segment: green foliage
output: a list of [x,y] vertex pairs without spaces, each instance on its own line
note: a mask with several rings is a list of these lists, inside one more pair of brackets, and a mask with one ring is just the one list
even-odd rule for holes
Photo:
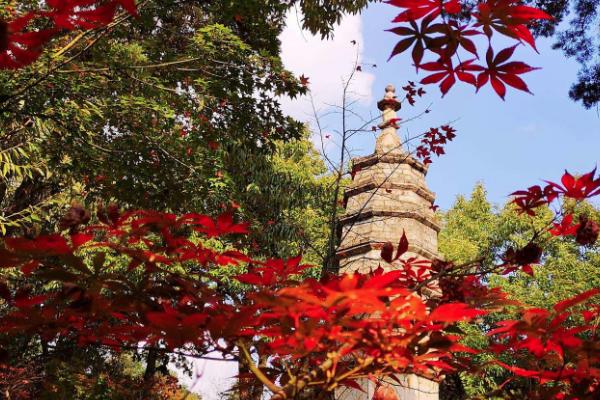
[[[498,262],[497,256],[510,247],[519,248],[527,244],[536,232],[543,232],[538,236],[544,245],[545,252],[542,266],[536,267],[534,277],[521,273],[507,277],[494,277],[490,284],[500,286],[517,299],[532,306],[541,307],[549,307],[559,301],[600,285],[600,279],[596,272],[600,266],[599,246],[582,248],[571,238],[553,237],[546,231],[551,225],[553,212],[546,208],[539,209],[535,217],[519,215],[510,203],[499,209],[488,202],[484,187],[478,184],[469,199],[460,196],[453,207],[444,215],[445,225],[440,235],[440,251],[449,260],[460,263],[482,258],[488,267],[494,262]],[[567,209],[573,209],[574,215],[587,214],[594,220],[600,216],[600,212],[588,202],[575,207],[566,205]]]
[[[305,14],[304,27],[327,37],[344,13],[358,13],[368,1],[274,0],[241,0],[185,2],[170,0],[139,2],[139,18],[119,17],[109,29],[67,33],[51,42],[39,60],[25,69],[0,72],[0,232],[4,235],[56,231],[60,217],[73,201],[93,210],[97,203],[115,202],[125,208],[139,208],[180,213],[193,212],[218,214],[236,204],[240,217],[252,223],[248,241],[235,246],[263,257],[291,257],[303,253],[306,261],[320,266],[325,251],[332,180],[308,137],[304,126],[281,111],[279,96],[296,97],[307,90],[281,63],[279,38],[289,12],[297,8]],[[43,349],[37,337],[22,343],[2,343],[23,355],[22,363],[39,366],[35,371],[43,377],[44,387],[35,387],[52,398],[95,399],[122,398],[119,390],[141,384],[140,374],[146,355],[136,361],[135,374],[128,369],[129,360],[111,358],[106,352],[94,349],[85,354],[72,348],[72,343],[60,343],[68,350]],[[22,12],[38,6],[38,1],[0,1],[0,15],[5,16],[9,6]],[[90,252],[88,264],[103,263]],[[228,249],[232,243],[211,243]]]
[[[542,232],[538,236],[544,247],[544,254],[541,265],[534,268],[534,276],[520,272],[504,276],[490,276],[489,285],[500,287],[514,299],[532,307],[550,308],[557,302],[596,287],[600,287],[600,276],[597,272],[600,267],[600,245],[584,248],[576,243],[573,238],[553,237],[547,232],[554,214],[549,208],[539,208],[535,217],[518,214],[510,202],[501,208],[488,202],[484,185],[478,184],[474,189],[470,197],[459,196],[452,208],[443,214],[444,227],[439,236],[439,249],[447,260],[460,263],[481,259],[484,266],[489,267],[499,262],[498,256],[510,247],[519,248],[527,244],[536,232]],[[489,391],[501,384],[508,376],[505,370],[497,366],[488,365],[485,378],[461,372],[461,380],[470,398],[487,398]],[[488,344],[485,332],[494,320],[503,319],[511,316],[495,314],[487,317],[483,324],[471,325],[463,325],[462,329],[468,334],[465,344],[481,350],[487,349]],[[600,217],[600,211],[589,203],[584,203],[579,205],[565,204],[565,210],[571,211],[576,215],[585,214],[596,220]],[[484,365],[490,358],[484,353],[476,357]]]
[[[444,228],[439,235],[439,249],[446,259],[459,263],[465,263],[482,256],[490,258],[490,251],[494,245],[493,233],[489,228],[497,225],[498,217],[494,212],[494,207],[486,200],[486,193],[483,185],[478,184],[474,189],[469,200],[462,196],[458,197],[452,209],[443,215],[444,219]],[[458,231],[462,234],[457,235]]]
[[334,26],[340,22],[344,13],[356,14],[360,12],[368,5],[369,0],[339,0],[335,1],[321,0],[296,0],[291,3],[299,3],[300,9],[304,17],[302,22],[304,28],[308,29],[314,34],[320,33],[324,37],[328,37]]
[[[266,159],[248,150],[230,151],[226,158],[227,171],[235,182],[234,186],[241,189],[234,193],[232,198],[242,204],[241,211],[253,224],[253,234],[249,238],[253,243],[251,248],[261,249],[264,256],[292,257],[302,253],[306,262],[321,265],[326,249],[331,190],[334,178],[327,170],[322,159],[311,143],[307,132],[302,139],[289,142],[277,142],[275,151],[272,156]],[[243,168],[247,164],[254,165],[252,169]]]
[[[220,154],[206,149],[208,141],[254,148],[259,144],[267,151],[272,139],[298,137],[300,125],[283,116],[270,92],[298,92],[294,79],[269,78],[284,72],[276,57],[260,55],[265,49],[248,46],[232,29],[233,19],[226,27],[218,22],[224,16],[216,11],[193,6],[180,7],[171,1],[142,8],[140,20],[122,22],[109,36],[103,36],[88,50],[71,62],[66,62],[85,48],[84,40],[77,37],[66,37],[47,52],[61,55],[52,60],[48,57],[26,70],[1,73],[3,104],[0,120],[1,131],[10,133],[32,118],[40,119],[50,133],[40,149],[48,156],[48,166],[60,182],[80,181],[87,186],[86,195],[90,202],[98,198],[111,198],[135,207],[186,210],[198,207],[211,188],[209,179],[214,177]],[[273,133],[269,139],[263,138],[263,132]],[[50,62],[54,64],[51,70],[42,66]],[[41,80],[39,84],[28,87],[35,80]],[[70,49],[61,53],[61,47]],[[188,24],[183,22],[191,16]]]
[[[300,229],[313,239],[321,230],[297,222],[320,217],[324,209],[318,200],[305,201],[310,195],[323,196],[310,188],[301,188],[302,184],[312,185],[309,179],[289,178],[294,171],[274,175],[284,183],[292,182],[294,198],[288,210],[282,202],[263,214],[267,200],[280,200],[274,194],[278,183],[247,175],[248,170],[267,177],[274,167],[279,140],[301,139],[305,127],[282,114],[276,95],[296,97],[306,89],[281,64],[278,36],[284,27],[287,12],[296,7],[305,13],[304,25],[313,32],[327,35],[345,12],[356,13],[366,6],[366,1],[325,2],[309,0],[284,2],[266,0],[193,2],[183,4],[172,0],[143,2],[139,18],[120,18],[109,31],[68,34],[54,41],[38,62],[23,70],[0,72],[0,131],[10,136],[15,129],[22,133],[21,139],[38,147],[36,161],[52,172],[51,177],[40,174],[30,183],[13,178],[12,189],[16,192],[22,185],[18,211],[38,209],[37,217],[50,218],[74,199],[88,205],[111,199],[126,207],[188,212],[218,212],[221,205],[234,198],[246,210],[245,215],[258,223],[277,221],[270,239],[290,239],[274,252],[285,255],[301,250]],[[38,167],[12,155],[4,175],[13,175]],[[4,196],[4,210],[8,210],[15,201],[14,196]],[[20,1],[10,3],[24,9],[36,3]],[[44,135],[27,126],[32,120],[43,129]],[[0,148],[4,155],[15,144],[2,142]],[[296,204],[307,203],[306,213]],[[20,221],[14,223],[15,229],[24,225]]]
[[[25,121],[21,122],[7,120],[0,132],[0,233],[4,235],[22,228],[29,231],[44,220],[51,217],[51,208],[60,208],[73,193],[81,189],[71,181],[64,181],[62,191],[58,190],[56,177],[48,168],[48,154],[44,152],[44,145],[48,140],[51,134],[48,130],[46,124],[39,118],[24,117]],[[61,162],[67,162],[66,158]]]

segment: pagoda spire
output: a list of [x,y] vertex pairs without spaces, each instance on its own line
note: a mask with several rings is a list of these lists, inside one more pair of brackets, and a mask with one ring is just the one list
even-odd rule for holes
[[[340,273],[367,272],[382,267],[387,270],[398,267],[384,262],[381,258],[381,250],[386,242],[397,243],[403,232],[407,235],[409,246],[404,256],[433,261],[438,258],[437,234],[441,228],[431,207],[436,197],[428,188],[426,182],[427,166],[415,159],[407,152],[403,150],[401,141],[397,133],[399,119],[396,112],[402,107],[396,97],[394,85],[387,85],[383,99],[378,102],[378,108],[382,111],[381,133],[377,139],[374,154],[352,159],[353,181],[344,192],[345,212],[339,219],[339,229],[340,245],[337,252]],[[416,375],[397,375],[395,380],[389,381],[398,398],[404,400],[439,400],[439,389],[437,383]],[[365,379],[358,382],[363,391],[351,389],[337,390],[335,400],[371,400],[377,386]]]
[[397,116],[397,111],[401,109],[401,104],[397,99],[395,86],[389,84],[385,89],[385,94],[383,99],[378,102],[378,107],[382,114],[382,121],[379,125],[379,127],[382,131],[378,138],[377,138],[375,150],[376,154],[381,155],[397,153],[403,153],[401,141],[397,134],[398,124],[400,120]]

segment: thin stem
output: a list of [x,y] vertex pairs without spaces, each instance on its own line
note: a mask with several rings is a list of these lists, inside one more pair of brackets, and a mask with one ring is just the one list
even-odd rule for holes
[[282,388],[281,388],[276,385],[257,367],[243,342],[239,341],[237,344],[248,365],[248,367],[255,376],[270,390],[274,393],[281,393],[283,392]]

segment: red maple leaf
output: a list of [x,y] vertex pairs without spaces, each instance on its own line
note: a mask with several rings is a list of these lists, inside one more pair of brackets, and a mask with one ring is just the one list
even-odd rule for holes
[[137,15],[137,8],[135,4],[135,0],[111,0],[107,1],[91,0],[47,0],[46,2],[52,11],[45,12],[40,14],[51,18],[57,27],[69,30],[80,29],[92,29],[107,25],[113,21],[116,15],[119,6],[123,7],[126,11],[133,15]]
[[489,0],[478,4],[478,11],[474,15],[478,22],[475,26],[482,26],[484,32],[488,37],[492,37],[492,29],[500,33],[513,38],[527,42],[535,49],[535,42],[533,36],[527,27],[532,20],[541,19],[553,19],[550,15],[539,9],[528,6],[521,5],[519,0]]
[[474,85],[476,85],[476,78],[471,72],[479,71],[483,70],[483,67],[473,64],[474,59],[468,60],[463,62],[454,69],[451,59],[447,58],[432,62],[423,64],[419,67],[427,71],[438,71],[422,79],[420,84],[428,84],[441,82],[439,86],[443,96],[444,96],[456,82],[456,78],[464,82]]
[[518,190],[510,194],[515,197],[512,202],[518,207],[520,213],[526,213],[531,216],[535,215],[534,209],[542,205],[552,202],[558,195],[552,187],[548,185],[543,189],[538,185],[534,185],[525,190]]
[[303,87],[307,87],[309,84],[309,77],[306,77],[304,74],[299,77],[300,82]]
[[406,236],[406,234],[403,230],[403,233],[400,239],[396,252],[395,256],[393,255],[394,249],[394,245],[390,242],[386,242],[383,246],[381,250],[381,256],[386,262],[391,263],[391,262],[399,259],[402,255],[408,251],[409,243]]
[[393,255],[394,247],[392,243],[390,242],[386,242],[383,246],[380,253],[381,258],[390,264],[393,260]]
[[580,215],[580,223],[577,227],[575,234],[575,239],[577,243],[583,246],[589,245],[593,245],[597,240],[599,236],[600,232],[600,227],[595,221],[591,220],[585,215]]
[[427,71],[434,72],[421,80],[420,84],[430,84],[440,82],[440,90],[444,96],[455,83],[456,81],[454,70],[451,59],[447,59],[426,63],[421,65],[421,68]]
[[537,243],[530,242],[525,246],[519,249],[515,250],[514,248],[510,247],[505,253],[502,257],[506,264],[510,265],[514,264],[522,266],[539,263],[542,253],[542,249]]
[[549,232],[554,236],[574,236],[579,228],[579,224],[573,225],[573,214],[569,214],[564,216],[560,223],[553,223],[554,228],[550,229]]
[[57,32],[53,29],[47,29],[43,30],[26,32],[25,29],[36,16],[32,12],[8,22],[0,19],[0,69],[15,69],[23,67],[32,63],[39,58],[43,45]]
[[443,25],[443,30],[440,32],[443,36],[437,37],[430,42],[428,48],[439,53],[444,54],[445,57],[452,57],[458,50],[459,46],[471,53],[478,58],[478,54],[474,42],[468,37],[483,34],[479,30],[473,29],[468,25],[460,25],[455,21],[450,21]]
[[209,237],[219,237],[224,235],[237,233],[241,234],[248,233],[248,223],[243,223],[237,224],[233,222],[233,213],[228,212],[221,215],[215,220],[207,215],[191,214],[182,217],[181,221],[187,221],[192,222],[194,226],[194,230],[205,234]]
[[399,242],[396,253],[395,258],[395,260],[399,259],[402,255],[408,251],[409,245],[409,244],[405,231],[403,231],[403,233]]
[[547,183],[558,192],[563,194],[564,196],[578,200],[582,200],[600,194],[600,177],[596,178],[595,177],[596,168],[590,172],[585,174],[577,178],[572,175],[566,170],[565,173],[562,177],[561,180],[562,185],[551,182]]
[[463,303],[448,303],[438,307],[431,312],[429,319],[436,322],[447,322],[451,323],[461,321],[466,321],[486,314],[485,311],[474,309]]
[[389,0],[387,3],[400,8],[405,8],[406,10],[400,13],[392,22],[405,22],[417,20],[426,16],[429,17],[434,18],[440,15],[442,11],[444,11],[449,14],[457,14],[462,10],[458,0],[452,0],[444,2],[444,0]]
[[554,310],[558,312],[562,312],[576,305],[580,304],[590,298],[600,294],[600,287],[592,289],[562,301],[554,305]]
[[503,49],[495,56],[491,47],[489,47],[486,55],[487,67],[477,76],[477,88],[478,90],[490,81],[493,88],[498,95],[504,100],[506,93],[506,84],[520,90],[530,93],[527,85],[518,75],[538,69],[530,66],[522,62],[515,61],[511,62],[507,62],[513,54],[517,45]]
[[[392,386],[388,384],[383,386],[378,386],[375,391],[371,400],[401,400],[397,393]],[[363,390],[359,385],[357,390]]]
[[29,253],[37,255],[56,256],[70,254],[72,250],[63,236],[56,234],[41,236],[34,239],[20,238],[5,238],[4,241],[8,247],[17,252]]
[[28,309],[43,303],[49,296],[47,295],[35,295],[33,296],[17,295],[14,301],[14,305],[19,308],[23,308]]
[[[61,29],[71,30],[76,29],[92,29],[105,26],[113,21],[119,6],[123,8],[132,15],[137,15],[137,8],[134,0],[112,0],[108,1],[90,0],[45,0],[50,10],[31,12],[8,22],[0,19],[0,69],[14,69],[23,67],[32,63],[39,58],[43,47],[51,38],[61,32]],[[28,31],[25,30],[30,23],[38,19],[50,19],[55,25],[45,29]]]
[[428,16],[421,21],[420,28],[414,20],[408,21],[411,27],[403,26],[390,29],[389,31],[401,36],[406,36],[407,38],[400,40],[395,46],[388,60],[410,48],[414,44],[412,55],[413,61],[417,69],[420,65],[424,54],[425,49],[431,49],[431,45],[434,39],[431,35],[437,33],[442,33],[445,29],[444,24],[438,23],[430,25],[434,18],[435,17]]

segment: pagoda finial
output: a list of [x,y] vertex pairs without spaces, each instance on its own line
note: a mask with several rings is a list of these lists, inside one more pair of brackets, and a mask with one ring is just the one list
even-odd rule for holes
[[396,132],[398,125],[399,118],[397,116],[396,111],[400,110],[401,104],[396,97],[394,85],[386,85],[384,98],[378,102],[378,107],[382,112],[382,117],[383,121],[379,125],[379,127],[382,131],[376,142],[376,153],[380,155],[395,153],[402,153],[401,141]]
[[402,104],[397,100],[395,92],[396,92],[395,86],[391,84],[386,85],[384,98],[378,102],[378,108],[383,112],[386,108],[390,108],[396,111],[400,110]]

